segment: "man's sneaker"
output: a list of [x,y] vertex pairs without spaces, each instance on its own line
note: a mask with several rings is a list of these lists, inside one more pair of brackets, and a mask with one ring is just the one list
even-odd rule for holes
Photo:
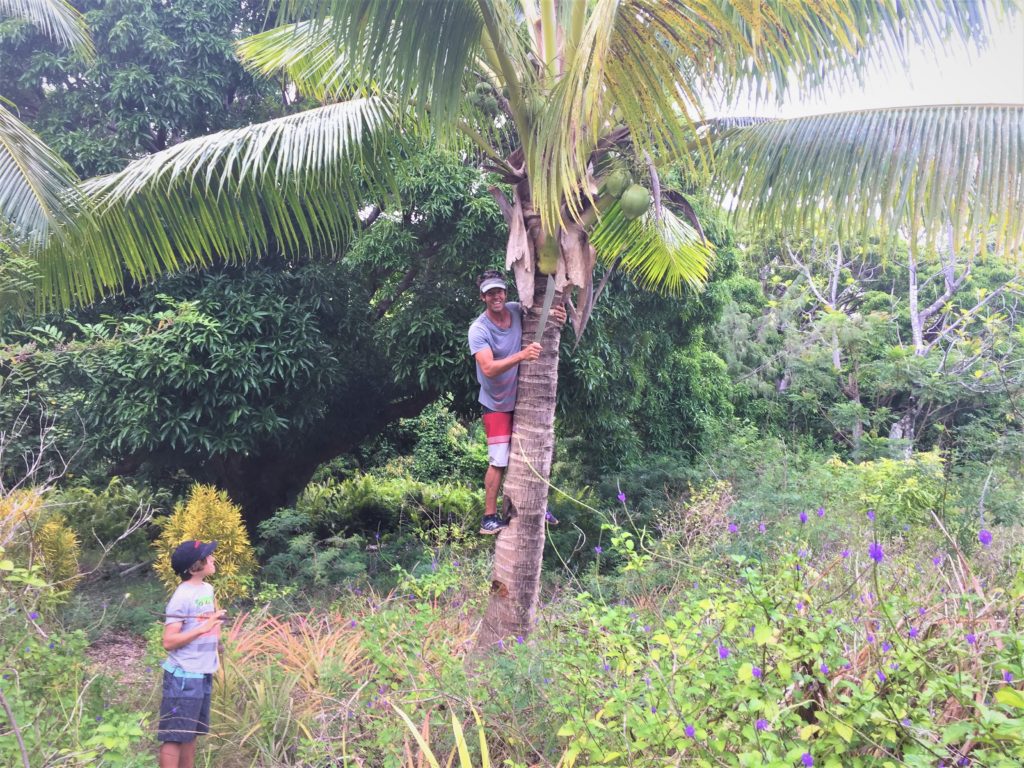
[[483,535],[492,535],[497,534],[508,527],[508,522],[496,515],[486,515],[483,517],[479,533]]
[[559,521],[549,510],[545,510],[545,520],[549,526],[555,526],[559,525]]

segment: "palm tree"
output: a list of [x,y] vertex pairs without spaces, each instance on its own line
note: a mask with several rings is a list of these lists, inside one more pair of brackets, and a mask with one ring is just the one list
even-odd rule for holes
[[[526,340],[541,330],[546,351],[537,362],[522,366],[506,497],[516,517],[497,540],[491,600],[479,640],[482,647],[531,630],[538,601],[561,329],[542,322],[541,306],[565,300],[579,334],[594,303],[594,264],[623,268],[641,283],[673,294],[703,282],[712,256],[685,197],[661,192],[658,169],[682,162],[696,177],[716,178],[739,211],[785,223],[927,238],[952,223],[967,238],[979,238],[995,221],[1008,247],[1020,246],[1024,213],[1021,203],[1024,118],[1021,108],[940,108],[844,115],[764,125],[700,119],[708,95],[729,98],[750,85],[766,93],[840,85],[879,57],[898,57],[909,34],[932,46],[982,35],[994,7],[1016,7],[1014,0],[880,0],[733,2],[729,0],[287,0],[282,9],[285,25],[241,42],[240,54],[251,66],[267,73],[286,72],[296,89],[323,102],[317,109],[183,143],[84,185],[98,216],[72,243],[56,242],[39,256],[49,294],[63,301],[88,301],[106,289],[185,266],[254,257],[264,252],[338,249],[371,202],[385,204],[391,189],[392,157],[410,137],[426,137],[475,157],[501,180],[492,190],[509,223],[508,262],[527,307]],[[632,180],[644,182],[654,202],[645,213],[644,190],[632,189],[628,202],[615,194]]]
[[[76,193],[77,178],[68,165],[51,150],[6,107],[8,103],[0,95],[0,222],[12,228],[15,237],[23,237],[38,245],[49,233],[74,226],[69,207],[75,204],[81,209],[83,202]],[[24,20],[35,25],[45,34],[60,44],[89,53],[91,45],[82,17],[72,6],[62,0],[0,0],[0,16]]]

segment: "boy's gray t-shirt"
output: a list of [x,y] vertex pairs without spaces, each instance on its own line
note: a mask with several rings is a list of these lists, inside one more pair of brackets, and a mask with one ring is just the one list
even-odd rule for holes
[[[509,328],[501,329],[488,318],[485,311],[471,324],[468,335],[470,352],[473,355],[489,346],[495,360],[504,359],[520,351],[522,347],[522,329],[521,306],[518,302],[508,302],[505,306],[511,313],[511,322]],[[478,363],[476,366],[477,379],[480,385],[479,403],[491,410],[501,412],[509,412],[514,410],[516,404],[518,365],[493,378],[486,378]]]
[[[204,582],[196,585],[186,581],[179,585],[167,605],[165,624],[182,623],[182,631],[188,632],[206,621],[197,617],[213,612],[215,608],[213,586]],[[196,638],[188,644],[168,653],[168,661],[186,672],[212,674],[217,670],[219,664],[217,651],[220,638],[219,625],[212,630]]]

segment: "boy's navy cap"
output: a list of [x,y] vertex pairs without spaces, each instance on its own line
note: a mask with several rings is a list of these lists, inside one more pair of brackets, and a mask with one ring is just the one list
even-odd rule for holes
[[186,575],[193,564],[209,556],[215,549],[218,541],[204,542],[195,540],[183,542],[175,549],[171,556],[171,564],[174,571],[180,575]]

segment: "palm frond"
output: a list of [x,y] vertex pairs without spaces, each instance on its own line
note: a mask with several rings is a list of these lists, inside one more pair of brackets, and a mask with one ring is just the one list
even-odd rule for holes
[[452,121],[458,110],[464,72],[479,48],[483,24],[479,6],[470,0],[365,0],[359,3],[348,0],[284,0],[279,14],[284,22],[308,22],[295,31],[305,35],[313,34],[315,40],[328,42],[360,82],[386,83],[399,103],[411,102],[422,117],[429,113],[431,121]]
[[12,224],[18,234],[37,244],[41,243],[52,233],[59,233],[72,224],[65,205],[75,196],[74,187],[78,180],[70,167],[26,126],[0,104],[0,219]]
[[582,209],[589,157],[598,136],[615,124],[626,125],[638,152],[647,152],[662,164],[694,157],[686,148],[693,143],[694,125],[702,119],[703,104],[710,96],[727,97],[752,84],[761,92],[781,95],[793,84],[809,89],[843,82],[877,59],[900,59],[910,40],[935,47],[951,39],[981,39],[994,14],[1015,6],[1015,0],[980,0],[974,4],[953,0],[910,0],[906,2],[809,2],[805,0],[772,0],[754,3],[728,0],[596,0],[559,82],[548,90],[550,101],[534,124],[533,151],[527,153],[536,206],[548,232],[558,225],[563,203],[571,215]]
[[589,239],[600,261],[608,267],[619,259],[619,267],[642,288],[678,296],[686,287],[699,289],[707,280],[714,254],[712,246],[702,238],[697,231],[667,208],[662,208],[662,216],[657,220],[652,212],[634,220],[627,219],[622,212],[617,202],[601,219]]
[[963,238],[974,244],[994,234],[997,249],[1013,252],[1024,244],[1024,105],[999,106],[933,106],[844,113],[757,124],[730,132],[717,142],[717,180],[723,194],[734,201],[736,213],[747,223],[761,229],[784,226],[844,235],[895,237],[933,242],[951,226],[957,243]]
[[716,1],[727,24],[737,32],[707,58],[702,78],[726,98],[751,86],[763,96],[782,97],[793,86],[813,92],[847,85],[850,78],[858,78],[870,64],[897,65],[903,62],[912,47],[931,48],[983,42],[987,30],[997,20],[1020,9],[1017,0],[920,0],[865,2],[809,2],[805,0],[776,0],[754,3],[731,0]]
[[380,99],[356,99],[263,123],[194,139],[134,162],[116,174],[89,180],[82,185],[96,209],[95,221],[78,236],[65,243],[53,243],[39,255],[45,294],[63,303],[92,301],[103,291],[122,288],[126,275],[134,281],[147,281],[164,272],[209,264],[215,259],[237,261],[270,251],[299,256],[311,249],[329,250],[340,247],[359,221],[359,210],[390,192],[393,169],[389,157],[399,139],[400,118]]
[[337,46],[333,38],[331,20],[327,19],[320,24],[308,21],[283,25],[246,38],[238,42],[236,47],[239,58],[251,69],[265,75],[272,75],[283,71],[300,92],[321,101],[342,99],[356,94],[366,96],[381,90],[375,83],[363,81]]
[[0,16],[26,20],[33,24],[49,38],[66,47],[79,50],[88,55],[92,53],[92,47],[83,16],[72,5],[64,0],[0,0]]

